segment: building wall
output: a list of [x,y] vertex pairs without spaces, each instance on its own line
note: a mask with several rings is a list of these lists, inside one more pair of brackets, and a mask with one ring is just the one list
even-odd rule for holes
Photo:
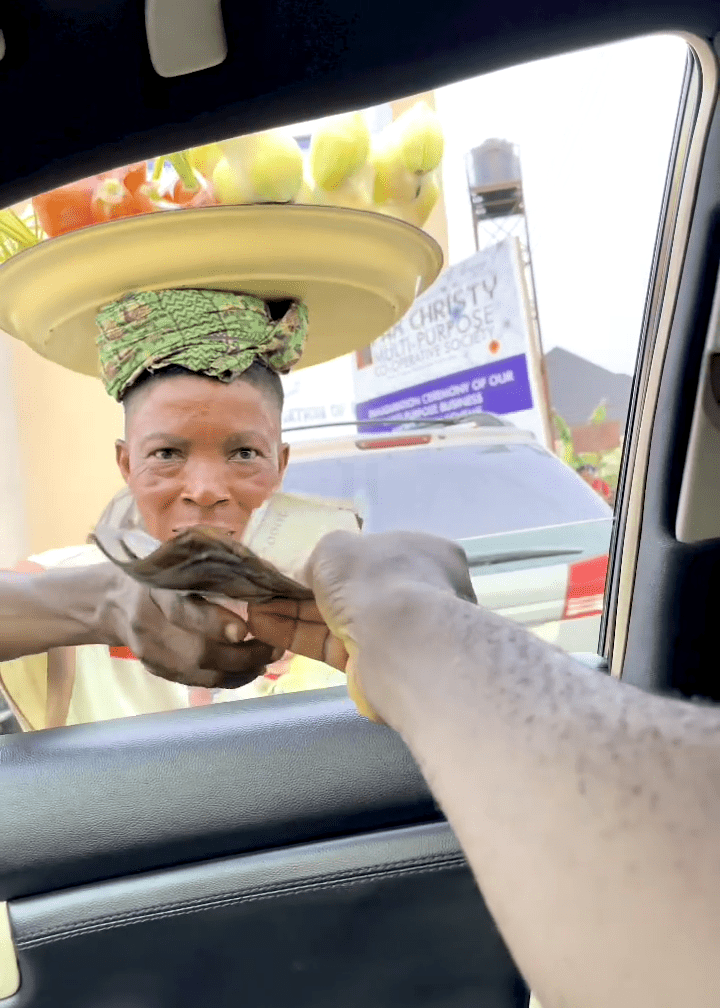
[[0,333],[0,516],[0,567],[11,567],[26,554],[28,543],[22,461],[19,446],[19,435],[14,384],[12,371],[13,355],[10,339]]
[[99,380],[77,374],[45,360],[18,341],[4,337],[10,360],[10,373],[15,392],[21,488],[17,494],[22,500],[26,530],[26,555],[57,547],[83,543],[104,507],[122,483],[114,461],[114,442],[122,433],[122,409],[106,394]]

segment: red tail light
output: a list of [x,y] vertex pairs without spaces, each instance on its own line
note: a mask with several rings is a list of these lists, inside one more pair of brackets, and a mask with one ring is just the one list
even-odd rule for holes
[[389,448],[416,445],[423,445],[431,443],[431,435],[414,435],[412,436],[401,436],[396,438],[386,439],[368,440],[356,441],[356,447],[360,449]]
[[590,560],[570,565],[563,619],[570,619],[593,615],[602,614],[604,599],[605,586],[608,568],[608,554]]

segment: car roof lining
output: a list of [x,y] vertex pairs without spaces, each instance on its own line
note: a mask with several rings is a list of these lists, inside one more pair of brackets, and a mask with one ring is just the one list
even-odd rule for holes
[[542,6],[478,5],[468,0],[419,8],[405,0],[366,0],[361,7],[350,0],[274,0],[264,5],[243,5],[226,0],[222,6],[229,53],[221,65],[183,77],[162,79],[153,69],[147,48],[143,0],[26,0],[24,4],[8,5],[2,14],[6,53],[0,64],[6,146],[0,168],[0,205],[7,206],[36,193],[101,170],[216,139],[375,104],[512,65],[576,49],[655,32],[684,31],[711,38],[720,27],[720,10],[707,0],[626,6],[621,0],[589,0],[580,9],[570,0],[551,0]]

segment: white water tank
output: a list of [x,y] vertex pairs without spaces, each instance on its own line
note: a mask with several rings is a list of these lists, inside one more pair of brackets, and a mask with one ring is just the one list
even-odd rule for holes
[[516,147],[511,142],[501,139],[493,138],[486,141],[466,154],[466,167],[469,189],[474,191],[505,186],[509,188],[519,186],[521,182],[521,172],[520,159]]

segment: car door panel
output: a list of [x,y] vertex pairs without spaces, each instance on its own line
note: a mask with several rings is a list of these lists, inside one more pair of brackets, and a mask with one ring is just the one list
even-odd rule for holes
[[456,842],[399,735],[358,716],[343,687],[10,737],[0,740],[0,789],[5,805],[0,824],[0,895],[7,903],[21,979],[20,990],[4,1002],[9,1007],[176,1008],[199,1004],[264,1006],[427,1006],[510,1008],[527,1004],[527,991],[489,915]]
[[440,822],[210,861],[13,901],[10,912],[24,985],[7,1007],[53,1008],[58,1002],[91,1008],[214,1006],[261,1006],[391,1008],[431,1005],[493,1008],[526,1005],[527,993],[485,907],[448,825]]
[[4,798],[0,824],[0,899],[7,899],[173,864],[441,818],[411,755],[394,732],[358,716],[343,686],[328,690],[219,704],[215,707],[110,721],[0,739],[0,793]]

